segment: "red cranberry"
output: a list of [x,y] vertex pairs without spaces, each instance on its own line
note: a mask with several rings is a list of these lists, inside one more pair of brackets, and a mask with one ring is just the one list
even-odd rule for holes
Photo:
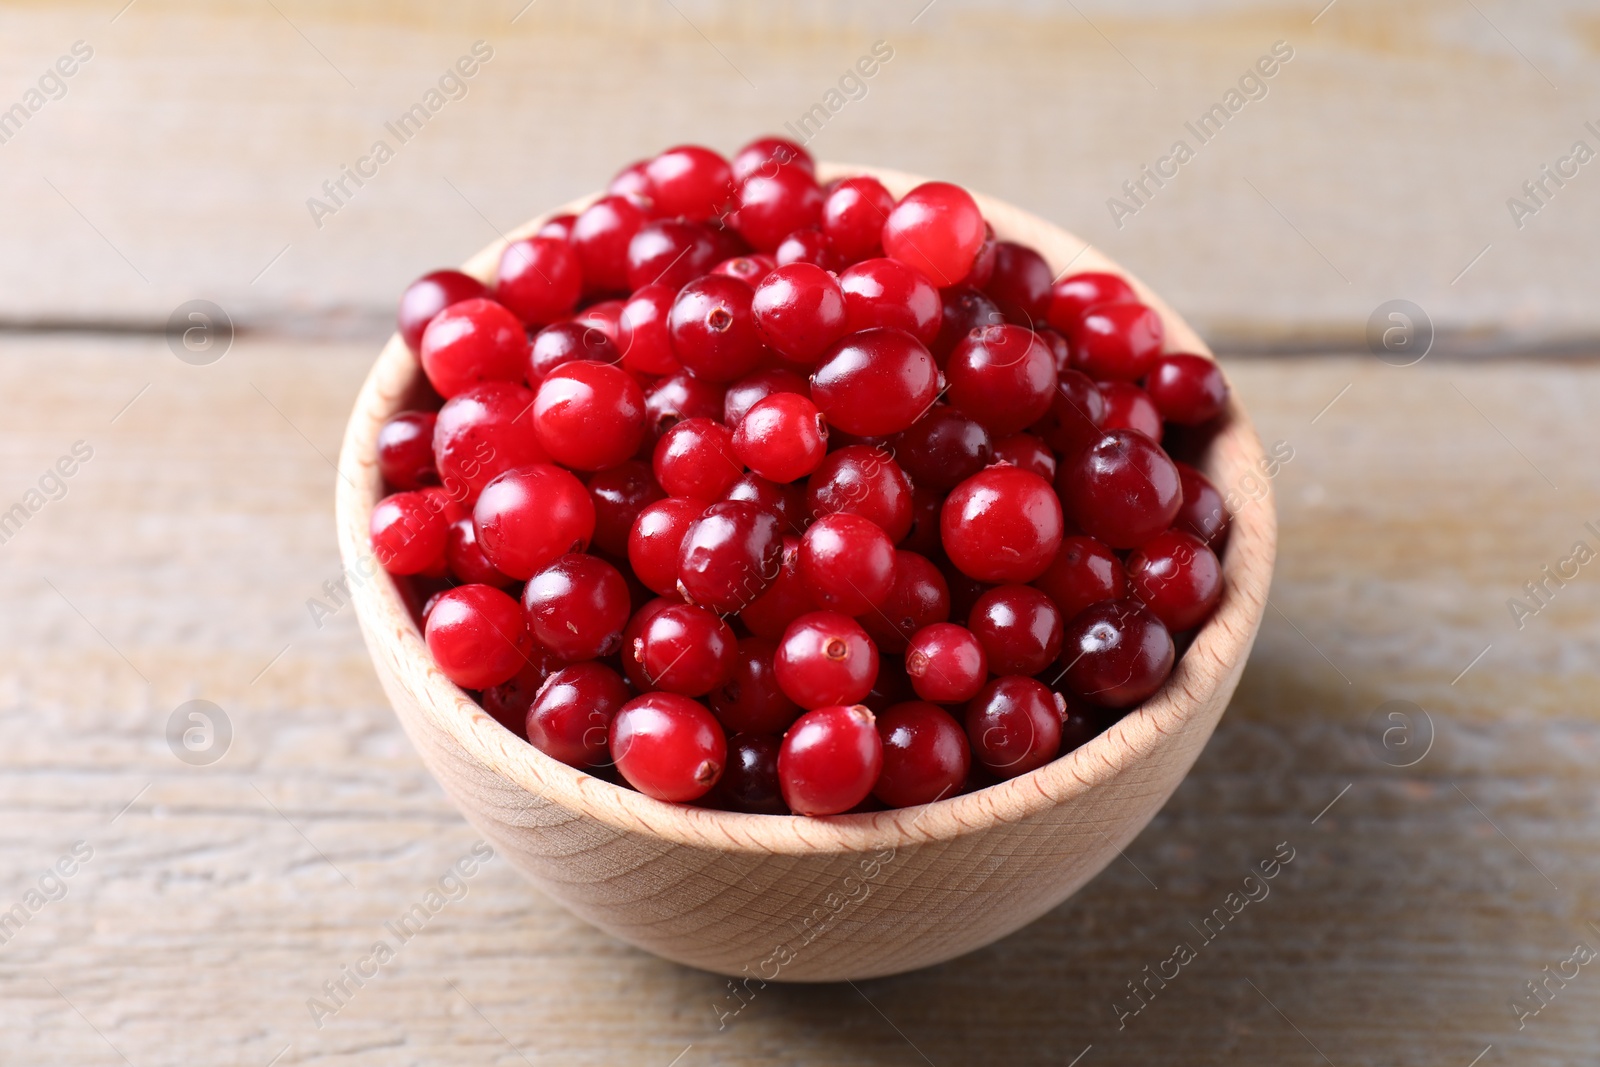
[[739,182],[756,173],[774,174],[779,168],[791,167],[803,171],[809,175],[814,173],[814,161],[808,152],[800,145],[792,140],[776,137],[764,137],[752,141],[739,150],[731,162],[731,173],[734,181]]
[[1073,332],[1081,315],[1089,308],[1098,304],[1136,302],[1138,298],[1131,286],[1119,276],[1102,272],[1084,272],[1061,279],[1052,284],[1047,316],[1050,325],[1070,336]]
[[1173,526],[1197,536],[1215,551],[1220,551],[1229,527],[1230,516],[1222,495],[1210,481],[1196,469],[1179,461],[1175,465],[1178,471],[1183,502],[1173,521]]
[[501,255],[494,296],[529,326],[541,326],[570,315],[582,291],[583,271],[577,253],[567,241],[549,237],[535,237],[511,242]]
[[1034,331],[1051,352],[1057,375],[1072,369],[1072,362],[1070,344],[1065,335],[1050,326],[1035,326]]
[[648,220],[647,214],[628,198],[613,195],[604,197],[583,211],[573,225],[572,244],[579,258],[587,288],[591,291],[615,291],[628,289],[628,249],[633,236]]
[[608,364],[586,361],[563,364],[544,379],[537,392],[533,415],[534,425],[541,445],[555,461],[575,470],[594,471],[613,467],[634,456],[645,434],[645,412],[643,392],[629,373]]
[[988,590],[979,599],[969,616],[968,626],[984,646],[991,672],[998,675],[1036,675],[1046,670],[1060,652],[1064,623],[1059,610],[1047,595],[1035,588],[1021,585],[1005,585]]
[[941,514],[941,539],[949,559],[964,573],[985,582],[1027,583],[1045,571],[1058,548],[1063,535],[1062,508],[1049,483],[1031,472],[1008,466],[993,466],[962,482],[947,498]]
[[1111,380],[1136,381],[1150,372],[1159,356],[1164,340],[1164,326],[1159,314],[1154,309],[1138,303],[1114,303],[1093,306],[1084,312],[1071,333],[1071,341],[1077,368],[1098,381]]
[[724,495],[723,500],[749,502],[772,513],[778,521],[780,529],[802,534],[808,521],[804,488],[799,483],[776,483],[750,471],[734,482]]
[[639,513],[630,531],[627,548],[628,561],[635,574],[646,587],[661,596],[675,595],[678,576],[678,562],[683,539],[689,528],[705,509],[704,502],[687,498],[672,497],[647,504]]
[[984,290],[1010,322],[1029,327],[1043,326],[1052,300],[1051,286],[1053,273],[1041,254],[1028,246],[1001,240],[996,246],[994,272]]
[[969,273],[986,235],[985,224],[978,206],[969,193],[958,186],[942,182],[928,182],[914,188],[901,199],[884,223],[881,239],[886,254],[921,271],[940,287],[954,285]]
[[1105,412],[1102,430],[1130,429],[1142,433],[1156,442],[1162,439],[1162,421],[1154,403],[1147,393],[1131,382],[1111,381],[1099,383],[1099,389],[1105,405]]
[[832,186],[828,192],[822,208],[821,229],[847,261],[857,261],[881,253],[881,237],[884,225],[895,205],[894,197],[877,179],[867,176],[845,178]]
[[432,450],[432,440],[436,418],[433,412],[402,411],[388,419],[379,430],[376,443],[378,468],[385,482],[395,490],[409,490],[440,481]]
[[686,373],[676,373],[655,383],[646,391],[647,431],[646,441],[652,450],[661,436],[673,426],[682,421],[695,418],[703,418],[715,421],[723,412],[725,391],[723,386],[696,378]]
[[569,213],[553,215],[539,226],[534,236],[554,238],[563,241],[570,242],[577,216]]
[[724,395],[722,421],[727,426],[736,428],[748,410],[757,402],[777,393],[793,393],[808,395],[809,387],[804,377],[795,371],[787,368],[775,367],[757,371],[731,384]]
[[938,333],[930,349],[942,367],[959,343],[974,331],[1004,324],[1004,317],[995,304],[978,289],[965,286],[957,286],[941,290],[941,320]]
[[522,600],[535,641],[570,662],[599,658],[615,652],[620,646],[622,632],[629,619],[631,606],[626,582],[615,568],[597,557],[581,553],[571,553],[558,558],[530,578],[522,593]]
[[764,253],[738,256],[725,260],[712,269],[710,273],[731,276],[754,288],[777,266],[776,259],[772,256]]
[[1008,676],[993,680],[967,705],[965,717],[966,732],[975,758],[984,768],[1003,779],[1009,779],[1039,768],[1055,758],[1059,750],[1065,701],[1033,678]]
[[531,415],[535,398],[531,391],[508,382],[484,382],[449,399],[437,415],[432,445],[443,487],[456,499],[468,503],[495,477],[515,467],[547,461],[549,457],[538,442]]
[[811,377],[812,397],[832,425],[856,435],[887,435],[906,429],[928,410],[940,389],[940,375],[928,350],[909,334],[899,330],[875,328],[846,336],[828,352]]
[[648,465],[636,460],[630,460],[615,467],[594,474],[589,480],[588,491],[595,507],[596,521],[592,542],[596,549],[614,558],[627,557],[630,535],[638,516],[646,506],[664,498],[665,494],[654,478]]
[[1198,355],[1179,353],[1160,357],[1146,379],[1145,388],[1163,420],[1189,426],[1201,425],[1219,416],[1225,408],[1228,396],[1228,387],[1220,369],[1214,361]]
[[685,533],[679,555],[678,592],[687,600],[720,614],[742,611],[773,584],[781,568],[782,537],[776,516],[762,507],[746,502],[723,502],[710,505]]
[[664,216],[680,216],[697,221],[715,217],[728,201],[732,190],[733,176],[729,164],[718,154],[702,146],[686,145],[668,149],[645,164],[645,173],[649,180],[657,211]]
[[444,557],[449,526],[442,512],[434,508],[422,492],[412,491],[393,494],[378,502],[370,515],[369,530],[373,552],[379,563],[391,574],[404,575],[418,574],[433,568]]
[[470,517],[462,517],[451,522],[448,529],[445,556],[450,573],[462,582],[490,585],[499,588],[505,588],[513,583],[513,579],[502,573],[489,562],[478,543],[476,529]]
[[714,798],[728,810],[754,814],[785,815],[790,813],[783,800],[777,769],[777,761],[781,745],[780,737],[761,734],[736,734],[728,737],[728,763],[716,787]]
[[705,273],[721,259],[717,243],[707,228],[699,223],[670,218],[647,221],[635,233],[628,246],[627,284],[632,291],[654,284],[664,285],[675,293],[691,280]]
[[893,541],[904,539],[912,522],[912,485],[903,469],[887,452],[864,445],[850,445],[829,454],[807,482],[807,501],[812,515],[816,517],[840,512],[859,515],[873,522]]
[[1126,595],[1127,585],[1123,565],[1116,555],[1105,545],[1089,536],[1065,536],[1055,557],[1046,571],[1032,584],[1051,599],[1064,619],[1070,619],[1091,604],[1104,600],[1120,598]]
[[653,210],[653,191],[650,180],[646,173],[647,160],[640,160],[625,167],[617,173],[606,188],[606,194],[625,197],[643,210]]
[[892,542],[877,525],[860,516],[842,512],[820,517],[806,531],[801,543],[800,572],[814,600],[820,607],[850,615],[859,615],[872,610],[886,601],[893,587],[895,554]]
[[738,664],[735,638],[729,626],[709,610],[687,604],[664,607],[652,615],[628,650],[653,688],[688,696],[699,697],[728,682],[733,676]]
[[888,258],[875,258],[853,264],[838,277],[846,308],[846,331],[854,332],[876,327],[896,328],[908,332],[926,346],[933,345],[939,336],[943,313],[940,293],[926,277],[912,267]]
[[751,372],[760,360],[763,349],[761,333],[757,328],[751,306],[754,291],[738,279],[722,275],[705,275],[687,284],[679,291],[668,318],[668,329],[674,353],[681,364],[697,377],[719,382],[731,381]]
[[883,746],[882,767],[872,793],[891,808],[907,807],[934,802],[959,793],[970,769],[971,752],[964,730],[949,713],[931,703],[915,701],[896,704],[877,717],[877,727]]
[[500,475],[486,486],[474,506],[473,517],[484,553],[493,565],[512,578],[527,579],[564,553],[585,550],[592,536],[595,523],[594,505],[582,483],[568,471],[543,463],[520,467]]
[[506,592],[484,585],[462,585],[444,592],[426,618],[426,643],[436,666],[453,682],[464,689],[484,689],[510,680],[524,664],[531,646],[523,609]]
[[726,739],[713,717],[700,703],[687,697],[667,692],[652,692],[636,698],[623,705],[611,723],[610,754],[621,776],[638,791],[659,801],[682,802],[698,799],[714,787],[726,763]]
[[921,699],[942,704],[960,703],[972,699],[982,686],[988,673],[987,655],[976,635],[966,628],[952,623],[940,622],[925,627],[911,638],[905,655],[905,669],[916,695]]
[[925,486],[946,491],[988,466],[995,459],[990,434],[981,423],[964,413],[946,405],[935,405],[913,425],[894,439],[895,456],[917,487]]
[[747,605],[740,614],[739,619],[753,634],[775,640],[782,637],[790,623],[802,616],[817,609],[799,573],[799,537],[785,536],[782,540],[782,546],[778,573],[771,586]]
[[842,813],[854,807],[869,795],[882,767],[883,749],[872,712],[860,704],[852,706],[837,705],[820,707],[801,716],[784,736],[778,760],[779,778],[785,802],[797,814],[818,816]]
[[1041,439],[1029,433],[1019,433],[1004,438],[994,444],[994,461],[1030,471],[1053,483],[1057,468],[1056,457]]
[[926,626],[947,620],[950,612],[950,598],[947,583],[938,569],[931,561],[915,552],[896,550],[894,554],[894,582],[888,596],[876,611],[863,612],[858,619],[882,653],[897,655],[904,653],[911,637]]
[[1056,386],[1048,414],[1032,429],[1065,461],[1091,446],[1101,437],[1105,414],[1105,402],[1099,387],[1085,375],[1077,371],[1069,370],[1058,373]]
[[645,675],[640,662],[633,653],[651,620],[659,613],[669,607],[681,605],[683,601],[674,598],[656,597],[646,602],[634,612],[623,632],[621,651],[617,657],[629,682],[636,692],[648,692],[655,689],[653,682]]
[[1172,632],[1188,630],[1198,625],[1208,617],[1220,598],[1222,590],[1221,568],[1216,556],[1198,537],[1170,528],[1138,547],[1128,556],[1127,571],[1130,595],[1141,602]]
[[817,708],[833,704],[857,703],[870,692],[878,671],[878,652],[860,624],[846,615],[829,611],[816,611],[800,617],[790,624],[783,635],[775,660],[777,680],[784,693],[803,708]]
[[669,495],[695,498],[709,502],[719,499],[744,471],[734,448],[733,435],[725,426],[710,419],[697,417],[678,422],[665,432],[655,446],[652,465],[657,481]]
[[1133,548],[1170,526],[1182,501],[1181,488],[1176,467],[1160,446],[1146,436],[1131,430],[1117,430],[1106,433],[1097,443],[1070,462],[1063,462],[1057,478],[1061,499],[1071,517],[1084,532],[1116,549]]
[[1044,417],[1050,408],[1056,379],[1052,355],[1034,333],[1025,327],[1006,324],[973,331],[955,347],[945,366],[951,404],[983,424],[996,438],[1021,431]]
[[535,335],[531,344],[526,372],[526,380],[535,387],[558,367],[577,361],[590,361],[605,364],[615,364],[621,361],[621,353],[617,346],[601,329],[570,320],[546,326]]
[[441,270],[424,275],[408,286],[401,298],[397,318],[400,335],[409,349],[414,353],[420,352],[421,339],[426,327],[439,312],[452,305],[464,300],[490,296],[488,289],[476,279],[456,270]]
[[823,269],[836,272],[844,267],[843,258],[823,233],[817,227],[808,227],[791,232],[777,247],[774,257],[779,266],[795,263],[805,263],[815,265]]
[[566,665],[549,651],[533,645],[526,661],[510,680],[484,689],[481,694],[482,707],[501,725],[523,739],[527,740],[527,715],[546,679]]
[[483,381],[522,382],[525,373],[529,346],[523,325],[512,312],[493,300],[474,298],[455,303],[437,314],[430,322],[422,337],[420,361],[429,381],[442,397],[449,398]]
[[632,696],[628,686],[616,672],[596,661],[568,665],[551,675],[537,694],[526,714],[526,737],[536,748],[562,763],[579,768],[602,765],[608,761],[608,733],[613,717]]
[[1065,627],[1062,654],[1064,684],[1077,696],[1103,707],[1124,708],[1139,704],[1158,690],[1171,672],[1176,652],[1169,632],[1156,616],[1134,600],[1122,599],[1095,603],[1070,619]]
[[618,341],[623,367],[637,374],[675,374],[682,368],[671,344],[668,320],[678,290],[668,285],[653,284],[644,286],[635,291],[624,306],[618,320]]
[[765,276],[756,290],[751,307],[761,335],[780,355],[792,362],[807,366],[814,365],[845,331],[846,320],[845,299],[839,283],[830,273],[810,263],[797,262],[778,267]]
[[805,395],[784,392],[772,394],[754,405],[739,422],[733,440],[735,454],[744,465],[763,477],[779,483],[787,483],[810,474],[823,461],[827,446],[827,428],[815,405]]
[[986,222],[984,226],[984,240],[974,258],[972,268],[957,284],[982,289],[988,286],[992,279],[995,271],[998,243],[992,227]]
[[731,219],[736,230],[757,252],[774,252],[791,231],[817,225],[821,215],[823,196],[813,177],[802,168],[780,167],[769,173],[757,172],[746,177],[739,183],[735,200],[738,206]]
[[709,695],[708,702],[713,713],[729,733],[780,734],[799,716],[801,709],[783,693],[777,682],[775,664],[777,645],[772,639],[751,637],[738,641],[737,661],[730,678]]

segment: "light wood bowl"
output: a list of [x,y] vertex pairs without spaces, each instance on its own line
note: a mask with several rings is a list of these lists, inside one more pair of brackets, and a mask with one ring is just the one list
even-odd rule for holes
[[[381,683],[424,761],[470,822],[525,876],[580,917],[621,939],[675,961],[754,982],[861,979],[926,967],[987,945],[1055,907],[1102,869],[1160,809],[1197,758],[1237,685],[1262,617],[1275,554],[1276,522],[1270,491],[1237,512],[1223,562],[1225,586],[1220,604],[1160,692],[1093,741],[1043,768],[986,789],[919,808],[823,818],[735,814],[660,802],[560,764],[504,729],[435,668],[397,587],[387,576],[352,584],[358,618]],[[375,437],[383,420],[404,406],[421,370],[397,335],[383,350],[359,394],[342,446],[337,501],[338,544],[346,567],[366,566],[368,518],[383,489],[375,460]],[[998,237],[1030,243],[1059,271],[1105,270],[1122,274],[1165,321],[1169,349],[1210,354],[1199,336],[1152,292],[1080,239],[1007,203],[976,197]],[[1222,491],[1261,484],[1262,446],[1235,398],[1202,466]],[[872,173],[899,197],[924,178],[860,166],[824,165],[819,178]],[[491,278],[505,242],[496,242],[463,267],[484,280]],[[509,235],[514,240],[535,230],[545,215]],[[593,196],[557,210],[579,211]]]

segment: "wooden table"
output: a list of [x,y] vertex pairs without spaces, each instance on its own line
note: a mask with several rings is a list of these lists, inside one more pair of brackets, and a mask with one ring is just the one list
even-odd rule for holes
[[[684,4],[628,21],[635,9],[486,5],[455,15],[287,4],[197,14],[144,0],[128,10],[86,3],[6,10],[0,50],[19,87],[82,36],[97,55],[0,153],[9,217],[0,245],[0,507],[40,502],[0,548],[0,1063],[17,1064],[961,1064],[1577,1064],[1600,1048],[1600,961],[1569,963],[1579,942],[1600,949],[1596,761],[1600,756],[1600,562],[1586,564],[1519,628],[1507,601],[1599,535],[1600,472],[1595,465],[1594,195],[1587,170],[1521,233],[1495,231],[1505,195],[1562,149],[1594,74],[1571,56],[1595,25],[1576,4],[1527,15],[1421,3],[1397,15],[1345,0],[1311,26],[1312,5],[1133,17],[1106,3],[1050,17],[962,7],[755,16]],[[898,54],[826,151],[950,174],[1079,226],[1237,350],[1314,347],[1324,355],[1225,361],[1265,438],[1294,450],[1275,482],[1283,529],[1272,609],[1230,714],[1170,805],[1111,868],[1045,920],[990,948],[926,972],[845,986],[769,987],[719,1031],[723,980],[646,957],[573,920],[494,860],[428,899],[476,840],[417,760],[378,690],[350,612],[333,601],[332,456],[391,294],[410,274],[463,255],[501,225],[597,183],[618,156],[693,136],[731,147],[745,130],[803,110],[831,73],[893,29]],[[1213,153],[1120,235],[1100,214],[1107,191],[1279,36],[1307,42],[1259,111],[1254,147]],[[302,217],[304,197],[493,22],[505,41],[453,121],[319,233]],[[1419,300],[1455,343],[1404,369],[1349,347],[1375,304],[1394,295]],[[244,330],[223,359],[204,367],[179,362],[158,330],[176,303],[199,295],[222,302]],[[1397,107],[1429,141],[1377,124],[1366,152],[1399,145],[1433,169],[1345,185],[1321,170],[1384,107]],[[184,763],[167,740],[175,709],[194,699],[220,707],[232,736],[220,761]],[[1196,928],[1282,842],[1295,856],[1270,891],[1208,942]],[[421,902],[428,921],[340,1007],[325,991]],[[1197,955],[1136,1014],[1129,990],[1183,942]],[[937,64],[958,60],[943,127],[920,112]],[[1074,88],[1101,92],[1050,112],[1037,97]],[[80,441],[71,476],[26,495]],[[1038,139],[1059,118],[1082,140],[1070,150]],[[621,131],[611,138],[578,105],[586,92]],[[1494,138],[1468,114],[1523,143],[1483,160]],[[1495,358],[1455,359],[1481,327]],[[1541,1006],[1523,986],[1567,967]],[[709,127],[694,112],[713,97],[734,101]],[[1234,192],[1248,177],[1282,215]],[[1449,280],[1487,242],[1496,246],[1453,287]],[[1070,182],[1050,184],[1051,164],[1070,158]]]

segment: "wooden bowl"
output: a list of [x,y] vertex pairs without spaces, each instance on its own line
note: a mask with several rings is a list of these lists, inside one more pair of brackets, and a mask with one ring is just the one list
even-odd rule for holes
[[[1225,585],[1220,604],[1159,693],[1092,742],[1038,770],[995,786],[919,808],[822,818],[735,814],[659,802],[558,763],[506,730],[435,668],[398,588],[386,575],[353,584],[357,615],[381,683],[424,761],[470,822],[526,877],[583,919],[634,945],[687,965],[751,980],[820,981],[868,978],[925,967],[985,946],[1051,910],[1102,869],[1153,818],[1194,762],[1233,693],[1262,618],[1275,553],[1276,519],[1269,494],[1237,512],[1223,562]],[[396,335],[383,350],[359,394],[343,443],[337,498],[338,541],[345,567],[369,573],[368,519],[382,491],[374,443],[382,421],[403,407],[420,377],[419,364]],[[1058,271],[1104,270],[1119,273],[1164,317],[1169,349],[1208,353],[1201,339],[1154,294],[1080,239],[1003,202],[976,197],[998,237],[1029,243]],[[1260,442],[1235,397],[1201,467],[1223,492],[1266,484]],[[819,168],[819,178],[872,173],[898,197],[925,179],[866,167],[833,165]],[[463,267],[485,281],[492,276],[505,242],[496,242]],[[514,240],[535,230],[546,215],[508,235]],[[593,197],[558,209],[580,211]]]

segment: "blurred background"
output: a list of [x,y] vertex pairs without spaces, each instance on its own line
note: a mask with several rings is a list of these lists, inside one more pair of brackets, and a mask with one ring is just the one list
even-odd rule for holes
[[[921,1],[845,4],[523,0],[457,3],[55,1],[0,4],[0,616],[0,1062],[23,1064],[966,1064],[1563,1064],[1590,1061],[1600,1035],[1599,906],[1596,772],[1600,733],[1600,474],[1594,462],[1600,383],[1600,10],[1579,0]],[[577,922],[491,861],[331,1017],[311,1007],[475,842],[398,730],[340,598],[331,501],[342,422],[412,277],[462,260],[523,219],[602,186],[621,165],[684,141],[731,152],[754,136],[800,128],[815,156],[934,175],[1013,202],[1075,232],[1151,284],[1210,340],[1268,444],[1293,451],[1274,482],[1283,531],[1271,609],[1235,702],[1194,772],[1123,859],[1037,925],[973,956],[913,975],[837,987],[771,989],[719,1030],[723,980],[646,957]],[[1132,1020],[1112,1006],[1282,841],[1296,854],[1274,887]],[[214,346],[199,360],[178,337],[194,300],[213,304]],[[194,706],[214,725],[200,751],[177,738]],[[345,176],[381,139],[392,151],[360,185]],[[872,78],[841,80],[873,51],[890,53]],[[390,127],[420,103],[427,120],[402,138]],[[477,54],[474,76],[440,82],[460,57]]]

